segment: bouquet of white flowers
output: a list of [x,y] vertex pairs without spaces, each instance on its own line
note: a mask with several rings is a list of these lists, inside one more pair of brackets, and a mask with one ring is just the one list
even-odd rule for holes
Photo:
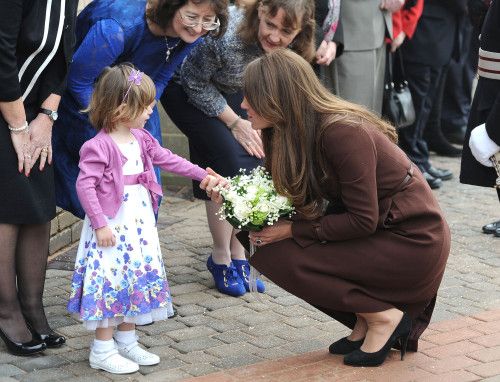
[[228,186],[219,190],[224,199],[219,214],[221,220],[225,219],[236,228],[241,230],[254,231],[260,230],[266,226],[271,225],[281,217],[287,216],[290,217],[294,213],[294,209],[288,198],[282,196],[277,194],[270,176],[263,167],[257,167],[247,174],[241,169],[240,174],[228,179]]
[[[252,231],[257,231],[276,222],[281,217],[290,217],[294,212],[294,208],[289,199],[277,194],[271,177],[263,167],[257,167],[247,174],[244,170],[240,170],[240,174],[227,179],[228,183],[226,187],[219,190],[224,199],[221,207],[218,213],[221,220],[225,219],[234,227],[241,230]],[[249,284],[250,291],[257,291],[256,283],[260,273],[254,268],[250,267]],[[254,255],[255,249],[252,243],[250,243],[250,256]],[[256,298],[260,301],[258,294]]]

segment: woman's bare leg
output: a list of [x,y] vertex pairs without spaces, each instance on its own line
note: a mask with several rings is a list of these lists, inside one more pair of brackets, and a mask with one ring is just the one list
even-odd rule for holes
[[388,340],[403,317],[403,312],[395,308],[392,308],[385,311],[372,313],[357,313],[357,315],[362,317],[367,322],[367,330],[365,340],[361,348],[361,350],[368,353],[372,353],[380,350]]

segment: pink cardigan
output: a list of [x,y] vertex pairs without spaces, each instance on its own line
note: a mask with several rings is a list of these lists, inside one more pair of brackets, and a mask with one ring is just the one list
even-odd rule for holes
[[[107,225],[106,216],[114,217],[118,211],[122,202],[124,189],[124,176],[121,168],[127,160],[111,137],[101,130],[95,137],[84,143],[80,151],[79,173],[76,184],[76,188],[79,200],[91,222],[93,230]],[[199,181],[206,177],[207,172],[198,166],[162,147],[159,143],[150,133],[143,129],[131,129],[132,133],[138,142],[141,149],[141,158],[143,162],[145,172],[149,171],[152,175],[153,182],[157,185],[153,164],[164,170]],[[157,205],[153,200],[153,206]]]

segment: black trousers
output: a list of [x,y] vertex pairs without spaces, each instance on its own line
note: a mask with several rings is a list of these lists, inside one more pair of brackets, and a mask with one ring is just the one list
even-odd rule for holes
[[445,84],[441,116],[441,124],[445,131],[453,131],[467,125],[472,99],[472,84],[476,69],[478,59],[479,39],[479,31],[472,26],[468,20],[465,19],[460,31],[463,41],[461,54],[457,57],[452,57],[449,66]]
[[404,64],[406,74],[413,100],[416,114],[416,120],[412,125],[402,129],[399,132],[399,142],[400,146],[414,163],[418,166],[421,171],[426,171],[430,168],[429,155],[429,150],[423,136],[428,120],[436,98],[442,76],[445,70],[445,66],[436,67],[428,66],[423,64],[405,61]]

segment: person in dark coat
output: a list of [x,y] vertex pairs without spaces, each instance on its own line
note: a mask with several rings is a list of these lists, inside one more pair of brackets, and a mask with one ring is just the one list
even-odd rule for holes
[[[429,323],[450,249],[450,232],[436,199],[419,170],[396,144],[397,135],[393,127],[362,107],[333,96],[322,86],[309,65],[294,53],[280,50],[255,60],[247,67],[245,74],[243,107],[247,112],[253,128],[261,132],[266,156],[266,168],[270,172],[277,192],[290,198],[297,212],[292,221],[283,219],[261,231],[249,233],[249,238],[258,248],[249,262],[278,285],[353,329],[349,336],[330,345],[330,353],[345,354],[344,362],[349,365],[374,366],[383,362],[389,350],[398,341],[403,355],[406,348],[416,351],[418,339]],[[217,193],[211,191],[212,199],[217,201]],[[330,202],[323,212],[324,200]]]
[[74,45],[74,29],[78,0],[54,0],[50,2],[43,0],[3,0],[0,15],[0,223],[0,336],[5,343],[9,352],[19,355],[27,355],[37,353],[48,347],[59,347],[66,340],[52,331],[47,322],[42,300],[49,244],[51,221],[56,213],[51,140],[52,125],[57,118],[57,111]]
[[[428,145],[424,137],[424,131],[436,101],[443,74],[458,44],[457,33],[458,23],[466,9],[466,0],[425,0],[422,14],[412,39],[404,42],[402,48],[405,70],[416,112],[416,120],[412,125],[400,130],[400,145],[409,157],[422,171],[431,188],[438,188],[442,185],[442,181],[451,179],[453,175],[449,170],[436,168],[431,165]],[[436,127],[434,134],[441,134],[440,126],[432,125]],[[434,119],[440,121],[439,110]]]
[[[489,157],[500,151],[500,4],[499,0],[494,0],[491,5],[482,28],[479,53],[478,72],[479,78],[471,109],[465,140],[468,144],[464,145],[461,164],[460,181],[462,183],[486,187],[494,186],[497,178],[497,174]],[[500,238],[500,220],[483,226],[483,231]],[[500,189],[496,188],[497,193],[500,201]]]

